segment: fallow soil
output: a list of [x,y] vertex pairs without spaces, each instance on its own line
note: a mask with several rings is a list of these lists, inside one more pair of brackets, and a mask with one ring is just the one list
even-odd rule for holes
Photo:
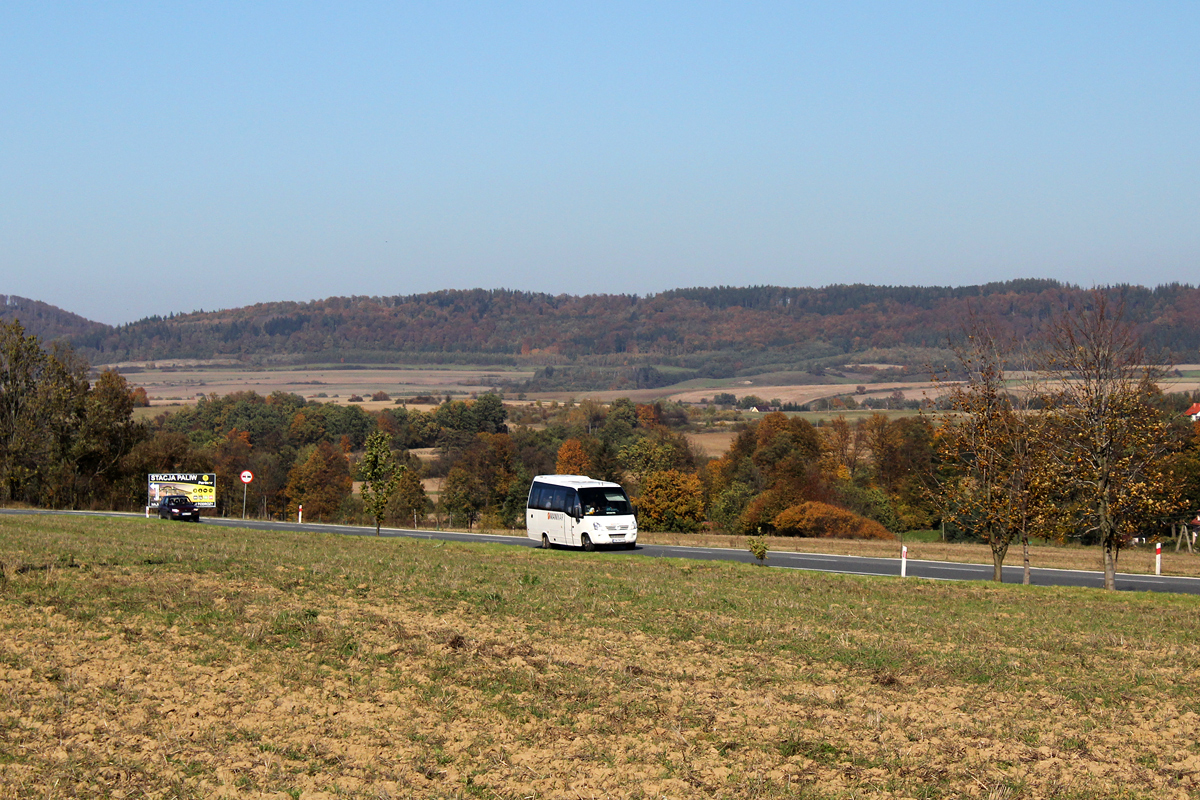
[[147,521],[0,517],[0,798],[133,797],[869,798],[1184,798],[1197,796],[1200,784],[1199,627],[1196,598],[844,577],[627,556],[224,529]]

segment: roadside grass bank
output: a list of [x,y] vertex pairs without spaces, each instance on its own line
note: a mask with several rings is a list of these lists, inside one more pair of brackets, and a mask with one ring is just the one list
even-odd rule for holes
[[[991,565],[992,559],[991,548],[985,544],[941,541],[938,531],[917,531],[905,535],[903,540],[872,540],[771,536],[764,537],[768,550],[899,559],[902,545],[907,545],[909,559]],[[1039,543],[1030,545],[1030,567],[1103,572],[1103,554],[1099,547],[1074,543],[1052,544],[1042,540],[1033,540]],[[697,533],[653,532],[641,530],[638,534],[638,543],[748,550],[750,537],[729,534],[702,532]],[[1176,553],[1173,541],[1166,541],[1162,549],[1162,575],[1200,577],[1200,547],[1190,554],[1183,545]],[[1136,574],[1155,574],[1155,544],[1132,545],[1120,552],[1117,572]],[[1005,567],[1021,567],[1023,563],[1022,547],[1017,543],[1010,547],[1005,562]],[[497,530],[475,527],[470,532],[506,535],[522,538],[526,535],[524,530]],[[462,532],[469,532],[464,528],[454,528]]]
[[1186,798],[1200,794],[1200,600],[1189,596],[867,578],[763,569],[750,565],[304,533],[277,533],[126,519],[0,515],[0,797],[425,797]]
[[[858,540],[768,536],[764,538],[770,550],[886,558],[899,558],[902,544],[907,545],[909,559],[991,565],[992,559],[991,548],[986,544],[944,543],[925,532],[916,542],[906,536],[904,540]],[[1072,544],[1063,545],[1039,544],[1030,546],[1031,567],[1103,571],[1103,556],[1101,548]],[[689,534],[639,531],[638,543],[745,549],[749,546],[749,537],[710,533]],[[1162,571],[1165,575],[1200,576],[1200,549],[1189,554],[1185,547],[1175,553],[1173,542],[1163,542]],[[1118,572],[1141,574],[1155,574],[1155,544],[1143,544],[1121,550],[1118,562]],[[1005,567],[1019,567],[1023,565],[1022,547],[1017,543],[1010,547],[1005,560]]]

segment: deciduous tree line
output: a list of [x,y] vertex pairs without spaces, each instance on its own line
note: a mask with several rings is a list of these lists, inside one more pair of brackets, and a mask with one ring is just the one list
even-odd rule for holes
[[[738,534],[885,537],[941,524],[951,536],[975,538],[991,544],[997,576],[1010,545],[1037,537],[1101,544],[1110,581],[1121,549],[1135,536],[1163,533],[1164,524],[1192,513],[1200,493],[1200,453],[1196,435],[1155,384],[1158,377],[1107,294],[1096,293],[1084,304],[1057,316],[1035,347],[1004,347],[977,318],[958,351],[964,381],[952,387],[949,413],[894,417],[878,413],[851,423],[841,416],[815,426],[798,417],[775,412],[739,426],[728,452],[712,460],[693,448],[682,431],[695,420],[682,405],[591,401],[546,407],[507,407],[497,394],[445,401],[428,411],[400,406],[370,413],[358,406],[312,402],[291,393],[215,395],[143,423],[133,422],[134,393],[119,373],[105,372],[90,382],[87,364],[63,347],[45,347],[13,322],[0,330],[0,500],[46,506],[136,508],[144,502],[147,472],[217,471],[219,514],[238,513],[241,469],[254,471],[249,504],[258,516],[293,515],[302,503],[307,518],[420,524],[431,511],[458,524],[519,527],[531,477],[547,473],[583,474],[622,483],[636,500],[642,528],[693,531],[705,526]],[[441,479],[436,505],[426,496],[422,478]],[[435,447],[435,457],[422,464],[409,450]],[[509,425],[509,412],[518,408],[527,424]],[[360,499],[350,491],[355,479],[366,482]],[[1015,367],[1021,374],[1019,391],[1008,378]]]

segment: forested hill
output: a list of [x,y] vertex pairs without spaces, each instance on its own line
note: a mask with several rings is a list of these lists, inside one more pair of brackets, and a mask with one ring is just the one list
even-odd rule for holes
[[83,317],[44,302],[29,299],[13,295],[0,295],[0,320],[9,321],[16,319],[20,321],[27,334],[34,335],[45,341],[51,341],[57,339],[93,336],[102,337],[112,331],[111,327],[101,323],[90,321]]
[[[456,290],[392,297],[338,297],[304,303],[282,302],[146,319],[114,328],[90,322],[40,303],[10,297],[0,310],[46,339],[65,334],[94,365],[144,359],[236,357],[252,362],[451,362],[591,365],[597,367],[652,365],[679,367],[715,376],[769,368],[799,369],[854,360],[918,365],[960,331],[970,312],[987,319],[994,328],[1020,335],[1031,334],[1061,309],[1086,302],[1087,290],[1049,280],[1022,280],[967,287],[902,287],[843,285],[816,289],[763,286],[678,289],[651,296],[619,295],[558,296],[507,290]],[[1200,361],[1200,288],[1174,284],[1152,288],[1130,286],[1108,289],[1124,295],[1128,318],[1139,326],[1151,351],[1166,350],[1178,362]]]

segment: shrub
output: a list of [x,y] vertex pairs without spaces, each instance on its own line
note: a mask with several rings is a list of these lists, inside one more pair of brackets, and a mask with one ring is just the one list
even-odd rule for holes
[[781,513],[789,507],[789,503],[795,499],[794,495],[787,497],[784,492],[773,489],[768,489],[755,496],[747,505],[739,518],[740,532],[750,534],[774,533],[775,525],[774,520]]
[[371,397],[371,401],[387,401],[391,399],[388,393],[384,391],[380,390],[375,392]]
[[822,502],[804,502],[785,509],[774,518],[774,525],[778,534],[808,537],[867,539],[891,539],[895,536],[879,523],[849,511]]
[[755,557],[759,563],[766,562],[768,551],[764,536],[751,536],[748,543],[749,550]]

